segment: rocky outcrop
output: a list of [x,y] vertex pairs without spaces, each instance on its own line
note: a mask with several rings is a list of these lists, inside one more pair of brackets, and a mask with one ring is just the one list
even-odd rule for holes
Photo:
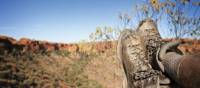
[[[183,53],[184,54],[189,54],[196,53],[200,52],[200,40],[194,39],[181,39],[179,40],[185,44],[180,44],[182,45],[178,46],[178,50],[179,48]],[[165,39],[162,41],[167,42],[175,41],[175,39]]]
[[[77,52],[81,52],[83,47],[78,44],[72,44],[58,43],[54,43],[46,41],[31,40],[31,39],[26,38],[22,38],[18,40],[15,39],[11,37],[4,36],[0,36],[0,53],[8,53],[16,50],[21,53],[28,52],[26,51],[36,53],[41,52],[45,53],[46,52],[50,52],[56,50],[67,50],[67,51],[72,53]],[[84,45],[86,49],[92,48],[88,51],[95,50],[96,53],[105,53],[106,50],[111,49],[115,49],[117,45],[116,41],[109,41],[105,42],[98,42],[88,43],[85,45]],[[186,42],[188,43],[183,44],[178,47],[184,54],[189,54],[193,53],[200,52],[200,40],[186,39],[181,39],[181,41]],[[175,40],[173,39],[165,39],[162,41],[167,42],[169,42]],[[88,47],[89,46],[91,47]]]
[[16,40],[10,37],[2,36],[0,36],[0,53],[9,52],[11,52],[13,48],[13,46],[16,42]]
[[76,44],[71,44],[57,43],[53,43],[45,41],[41,41],[33,40],[26,38],[22,38],[18,40],[18,41],[13,38],[5,36],[0,36],[0,49],[1,53],[8,52],[16,51],[16,50],[21,53],[28,52],[26,51],[34,53],[43,52],[43,53],[46,52],[50,52],[56,50],[66,50],[70,52],[76,52],[78,48]]

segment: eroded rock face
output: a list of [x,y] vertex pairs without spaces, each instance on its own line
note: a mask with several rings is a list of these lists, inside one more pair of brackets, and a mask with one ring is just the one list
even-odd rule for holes
[[26,38],[22,38],[19,40],[18,41],[13,38],[5,36],[0,36],[0,49],[1,53],[8,52],[17,51],[21,53],[28,52],[26,51],[34,53],[43,52],[50,52],[56,50],[66,50],[70,52],[76,52],[78,48],[79,47],[75,44],[69,44],[53,43],[45,41],[41,41],[33,40]]
[[78,52],[79,48],[77,44],[73,44],[75,45],[71,44],[67,47],[63,48],[64,49],[68,49],[69,52]]
[[[10,52],[14,50],[20,51],[21,53],[28,52],[26,51],[35,53],[40,52],[50,52],[56,50],[66,50],[72,53],[79,52],[80,50],[80,48],[78,44],[71,44],[57,43],[53,43],[46,41],[41,41],[33,40],[26,38],[22,38],[18,40],[18,41],[13,38],[5,36],[0,36],[0,48],[3,53],[5,50]],[[99,53],[103,53],[108,49],[113,48],[117,45],[110,41],[108,42],[99,42],[92,44],[88,45],[91,46],[93,50],[94,49]],[[88,48],[87,46],[86,48]]]
[[[0,36],[0,53],[8,52],[12,52],[13,50],[17,50],[21,52],[22,53],[29,51],[30,52],[36,53],[41,51],[44,52],[50,52],[56,50],[66,50],[72,53],[81,51],[80,50],[80,46],[79,48],[78,44],[71,44],[57,43],[53,43],[46,41],[41,41],[33,40],[26,38],[22,38],[17,41],[17,40],[11,37],[4,36]],[[177,47],[185,54],[189,54],[193,53],[200,52],[200,40],[186,39],[180,39],[185,42],[187,43]],[[110,41],[106,42],[98,42],[93,45],[94,44],[89,44],[93,47],[91,48],[94,49],[98,52],[96,53],[103,53],[108,49],[115,48],[117,45],[118,44],[114,41]],[[170,42],[168,41],[172,41],[175,39],[164,39],[163,41]]]
[[112,45],[114,44],[110,41],[107,42],[100,42],[95,45],[95,50],[96,48],[97,52],[102,53],[106,51],[104,50],[110,49],[116,47]]
[[[181,39],[179,40],[186,43],[180,45],[179,47],[178,45],[178,49],[180,49],[183,53],[184,54],[189,54],[196,53],[200,52],[200,40],[192,39]],[[175,39],[165,39],[162,41],[168,42],[175,41]]]
[[26,38],[21,38],[17,43],[20,45],[27,45],[31,44],[31,40]]
[[0,36],[0,53],[9,52],[11,52],[13,48],[13,46],[16,42],[16,40],[10,37],[2,36]]

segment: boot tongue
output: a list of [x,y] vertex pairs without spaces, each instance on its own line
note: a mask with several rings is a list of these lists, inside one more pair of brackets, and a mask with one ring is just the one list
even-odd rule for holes
[[171,76],[172,80],[173,78],[175,82],[177,78],[178,80],[178,73],[177,72],[179,71],[179,67],[181,62],[183,59],[181,58],[182,56],[173,52],[169,52],[168,54],[167,52],[166,59],[162,59],[164,60],[162,62],[165,68],[165,72],[164,73],[168,74],[170,78]]
[[163,63],[161,63],[161,61],[159,59],[160,47],[159,47],[156,53],[156,63],[162,72],[164,72],[165,71]]

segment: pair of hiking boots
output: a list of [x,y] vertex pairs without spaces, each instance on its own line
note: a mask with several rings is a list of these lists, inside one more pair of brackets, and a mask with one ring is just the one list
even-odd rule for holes
[[135,30],[129,30],[127,29],[123,31],[122,32],[119,38],[118,42],[117,53],[119,58],[122,63],[124,71],[124,77],[123,88],[172,88],[171,82],[170,81],[161,71],[161,69],[159,69],[159,65],[156,63],[157,51],[161,46],[163,43],[162,41],[156,25],[154,21],[150,19],[146,19],[142,21],[141,21],[137,29]]

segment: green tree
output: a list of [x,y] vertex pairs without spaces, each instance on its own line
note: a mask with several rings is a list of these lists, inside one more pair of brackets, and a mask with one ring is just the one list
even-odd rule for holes
[[105,41],[116,40],[118,37],[120,30],[118,29],[106,26],[104,27],[96,27],[96,28],[95,32],[91,33],[89,37],[90,37],[90,40],[95,41]]
[[[134,11],[132,15],[130,16],[129,17],[126,13],[125,15],[120,14],[119,18],[120,17],[122,24],[127,26],[131,21],[132,20],[136,21],[136,23],[138,23],[142,20],[147,18],[151,18],[155,20],[156,23],[157,21],[158,26],[164,26],[160,24],[167,24],[167,31],[171,31],[169,32],[174,36],[172,37],[179,38],[188,37],[199,38],[200,32],[200,11],[199,6],[200,8],[200,2],[196,2],[188,0],[144,0],[139,3],[134,7]],[[192,7],[192,11],[191,9]]]
[[[164,6],[159,8],[161,12],[166,14],[166,18],[168,23],[169,31],[173,34],[175,38],[181,38],[185,36],[190,37],[188,36],[196,37],[196,35],[200,29],[199,30],[200,24],[200,15],[197,15],[198,13],[200,14],[199,5],[193,4],[194,2],[189,1],[191,0],[166,0],[162,2],[158,0],[150,0],[152,1],[156,1],[158,2],[154,4],[154,3],[151,4],[153,8],[157,9],[157,7],[155,5],[162,6]],[[193,8],[194,10],[194,11],[190,9]],[[198,1],[197,3],[199,3]]]

